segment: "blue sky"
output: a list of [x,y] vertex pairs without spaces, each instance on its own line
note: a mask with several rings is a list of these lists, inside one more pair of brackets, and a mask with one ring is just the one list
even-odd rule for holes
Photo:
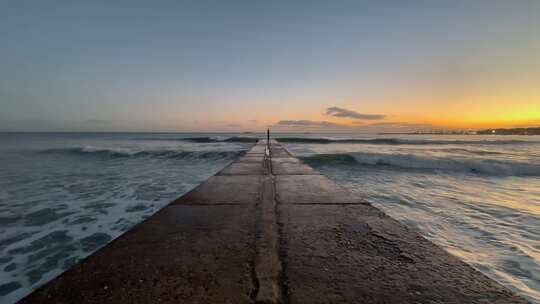
[[[492,123],[500,124],[505,117],[514,117],[508,123],[535,123],[540,117],[540,93],[536,87],[540,74],[540,1],[519,0],[515,1],[479,0],[469,1],[113,1],[1,1],[0,6],[0,107],[0,131],[210,131],[259,130],[282,121],[305,120],[350,126],[360,124],[368,127],[371,121],[356,121],[326,114],[326,108],[337,107],[363,114],[385,116],[379,123],[420,125],[462,126],[491,117],[501,117]],[[469,111],[467,120],[459,121],[447,112]],[[484,111],[491,104],[496,110]]]

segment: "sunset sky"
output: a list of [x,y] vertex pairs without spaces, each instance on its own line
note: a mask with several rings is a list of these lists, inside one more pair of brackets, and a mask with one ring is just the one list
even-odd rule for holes
[[360,132],[381,131],[407,131],[434,128],[470,128],[540,126],[540,0],[413,1],[37,1],[7,0],[0,3],[0,131],[260,131],[268,126],[281,131],[307,130]]

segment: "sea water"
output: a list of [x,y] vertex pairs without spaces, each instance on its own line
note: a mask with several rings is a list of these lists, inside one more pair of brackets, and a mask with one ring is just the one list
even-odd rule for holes
[[[260,134],[104,133],[34,133],[0,134],[0,303],[12,303],[61,273],[82,258],[90,254],[220,170],[249,148]],[[274,134],[291,152],[342,186],[359,195],[498,282],[540,304],[540,137],[509,136],[369,135]]]
[[395,218],[496,281],[535,302],[540,304],[540,137],[512,136],[389,135],[335,136],[312,138],[294,138],[282,139],[291,152],[339,184],[362,197]]
[[60,133],[56,134],[0,134],[0,303],[12,303],[65,270],[82,258],[90,254],[217,172],[251,146],[248,139],[225,141],[229,136],[216,136],[211,138],[203,134],[93,134]]

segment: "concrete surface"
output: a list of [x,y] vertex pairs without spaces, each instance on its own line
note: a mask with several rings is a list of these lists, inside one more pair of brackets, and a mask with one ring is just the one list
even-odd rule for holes
[[144,222],[78,264],[60,276],[21,301],[21,303],[250,303],[254,285],[252,274],[252,262],[255,254],[253,245],[255,221],[253,207],[241,205],[201,206],[184,206],[176,205],[166,207]]
[[370,205],[346,191],[295,158],[275,141],[271,142],[271,159],[264,158],[265,141],[260,141],[253,149],[199,186],[25,298],[19,303],[523,303],[527,302]]
[[171,203],[173,205],[185,204],[183,205],[200,204],[254,204],[258,203],[261,193],[262,175],[215,175],[188,193]]
[[[221,171],[218,175],[267,175],[267,168],[264,167],[262,161],[260,163],[254,162],[235,162],[231,164]],[[265,156],[261,155],[260,157],[262,158]]]

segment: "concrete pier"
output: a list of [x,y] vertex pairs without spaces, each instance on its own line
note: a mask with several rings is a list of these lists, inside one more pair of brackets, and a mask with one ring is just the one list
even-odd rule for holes
[[266,141],[261,141],[247,153],[199,186],[25,298],[19,303],[514,303],[529,303],[519,297],[370,205],[346,191],[294,157],[277,142],[271,141],[269,158],[265,155]]

